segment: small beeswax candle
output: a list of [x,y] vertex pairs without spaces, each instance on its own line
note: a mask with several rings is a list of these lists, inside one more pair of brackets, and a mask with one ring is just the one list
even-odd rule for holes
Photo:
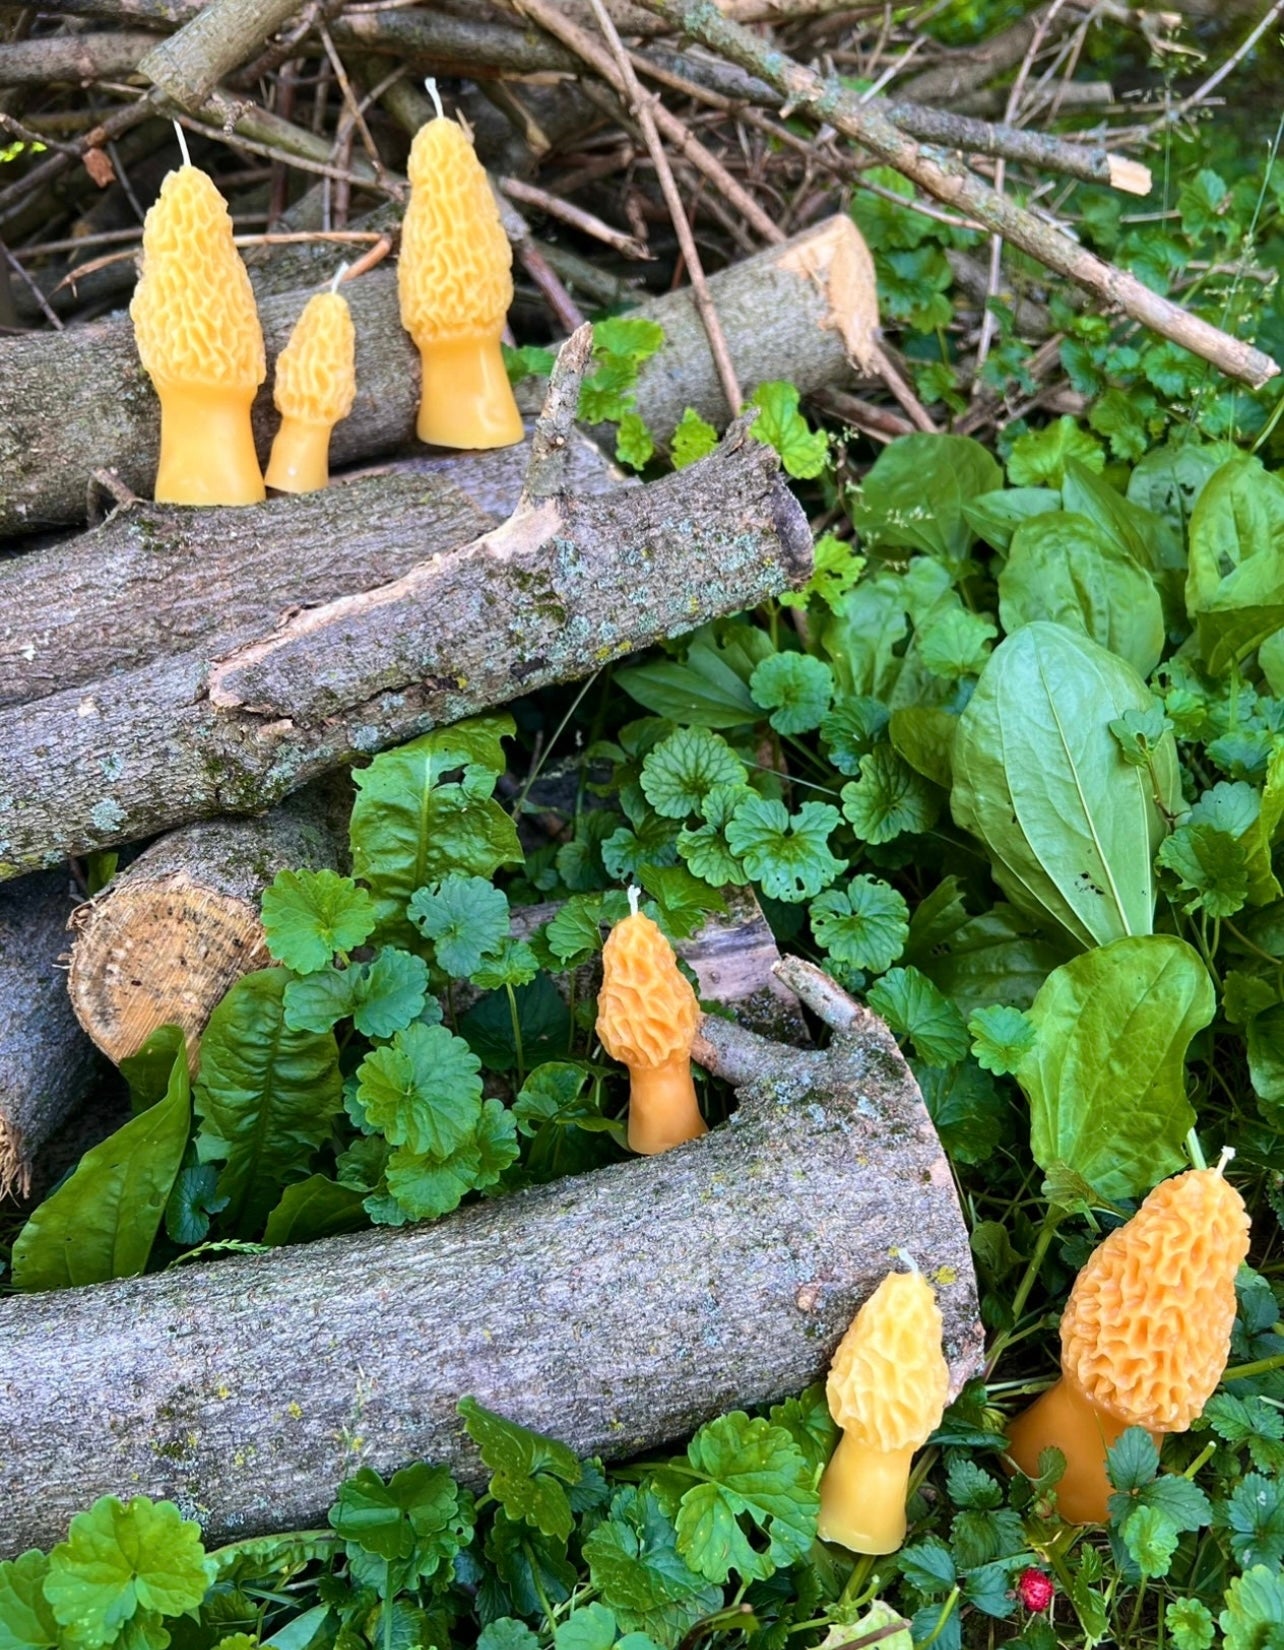
[[328,483],[328,448],[333,425],[349,415],[355,396],[355,333],[347,301],[333,289],[310,297],[275,365],[274,403],[284,419],[274,441],[265,477],[268,487],[297,494],[326,487]]
[[631,1078],[627,1144],[635,1153],[655,1155],[708,1132],[699,1111],[691,1073],[690,1049],[700,1017],[699,1003],[687,979],[679,972],[673,950],[655,922],[637,910],[637,889],[630,888],[632,914],[613,927],[603,950],[603,982],[598,998],[597,1034],[608,1054],[628,1066]]
[[1226,1154],[1216,1168],[1192,1170],[1159,1183],[1128,1222],[1109,1234],[1078,1274],[1061,1322],[1061,1378],[1009,1426],[1009,1455],[1026,1475],[1037,1476],[1039,1452],[1053,1445],[1065,1454],[1066,1470],[1056,1489],[1058,1509],[1069,1522],[1104,1522],[1108,1516],[1107,1451],[1131,1425],[1143,1427],[1154,1435],[1188,1430],[1214,1391],[1225,1367],[1236,1310],[1234,1275],[1248,1252],[1249,1219],[1241,1196],[1222,1176]]
[[414,139],[408,165],[411,193],[403,224],[398,280],[402,321],[422,355],[423,385],[417,432],[422,441],[445,446],[476,449],[509,446],[523,439],[523,424],[510,387],[498,344],[513,293],[510,249],[486,175],[462,126],[441,114],[437,115],[421,128]]
[[154,495],[158,502],[204,505],[253,503],[266,497],[250,423],[250,408],[266,371],[263,340],[248,274],[233,242],[231,219],[222,196],[206,173],[187,163],[167,175],[144,223],[142,272],[130,308],[140,358],[162,403],[160,455]]
[[943,1322],[931,1284],[915,1269],[889,1273],[858,1312],[835,1353],[827,1383],[828,1406],[843,1434],[821,1480],[818,1535],[862,1554],[881,1555],[898,1550],[907,1531],[906,1506],[911,1457],[940,1422],[948,1394],[949,1371],[942,1349]]

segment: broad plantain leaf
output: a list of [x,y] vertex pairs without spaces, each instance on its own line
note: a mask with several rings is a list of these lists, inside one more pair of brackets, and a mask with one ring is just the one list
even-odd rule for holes
[[1205,665],[1213,675],[1225,672],[1284,624],[1284,480],[1266,471],[1255,458],[1238,458],[1220,467],[1204,488],[1191,515],[1186,600]]
[[368,1224],[361,1191],[338,1183],[319,1173],[287,1186],[267,1219],[263,1240],[268,1245],[279,1245],[304,1242],[363,1229]]

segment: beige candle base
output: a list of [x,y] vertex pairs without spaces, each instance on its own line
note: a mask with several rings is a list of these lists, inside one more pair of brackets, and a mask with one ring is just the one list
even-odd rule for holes
[[441,340],[421,349],[423,388],[417,427],[418,438],[427,443],[454,448],[476,450],[514,445],[524,439],[524,425],[509,383],[497,337]]
[[884,1555],[899,1550],[907,1533],[906,1501],[913,1448],[889,1451],[876,1450],[845,1431],[821,1479],[818,1536],[861,1554]]
[[[1114,1492],[1106,1473],[1106,1453],[1132,1424],[1096,1406],[1075,1382],[1063,1376],[1010,1424],[1008,1454],[1025,1475],[1037,1478],[1039,1453],[1050,1446],[1060,1449],[1066,1458],[1066,1470],[1056,1489],[1058,1511],[1065,1520],[1076,1523],[1102,1523],[1108,1519],[1108,1497]],[[1163,1434],[1150,1433],[1157,1445]]]
[[643,1155],[656,1155],[707,1133],[708,1129],[699,1111],[688,1056],[683,1053],[660,1065],[648,1068],[632,1067],[627,1139],[630,1150]]
[[264,479],[268,487],[284,492],[301,493],[325,488],[328,484],[328,451],[332,425],[306,422],[286,415],[274,440]]
[[249,419],[255,390],[157,383],[156,387],[161,403],[161,430],[160,453],[154,495],[156,502],[195,505],[241,505],[264,501],[266,494]]

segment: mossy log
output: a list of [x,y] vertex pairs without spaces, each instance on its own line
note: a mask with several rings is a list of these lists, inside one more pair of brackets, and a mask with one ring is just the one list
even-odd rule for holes
[[[7,412],[0,426],[0,537],[84,521],[95,471],[106,470],[137,495],[150,498],[158,454],[160,406],[140,365],[129,318],[120,314],[63,332],[0,340],[0,400]],[[849,219],[831,219],[711,277],[710,285],[745,394],[766,379],[789,378],[803,393],[848,379],[851,332],[849,260],[838,258],[856,232]],[[351,414],[336,426],[330,447],[333,468],[412,445],[420,392],[419,355],[400,324],[394,269],[382,266],[344,285],[356,328],[356,398]],[[702,326],[686,290],[645,301],[634,313],[657,321],[665,329],[667,344],[643,369],[637,393],[639,410],[658,439],[667,440],[688,404],[722,424],[728,415]],[[255,404],[255,432],[260,458],[265,462],[278,419],[271,402],[271,368],[310,292],[292,292],[262,299],[259,307],[269,359],[269,377]],[[534,393],[528,391],[523,405],[534,411]]]
[[350,1437],[360,1430],[363,1463],[386,1474],[418,1458],[446,1464],[474,1488],[486,1478],[455,1410],[464,1395],[589,1454],[619,1459],[679,1438],[720,1411],[777,1399],[819,1377],[853,1314],[906,1247],[939,1290],[953,1390],[978,1369],[983,1345],[967,1233],[946,1161],[916,1085],[886,1027],[802,964],[786,959],[786,983],[844,1024],[824,1053],[771,1043],[722,1020],[705,1020],[697,1057],[738,1088],[739,1108],[726,1125],[676,1150],[475,1205],[433,1224],[375,1232],[71,1291],[0,1299],[0,1406],[6,1418],[6,1448],[0,1455],[0,1559],[62,1539],[70,1516],[102,1494],[165,1496],[202,1521],[210,1544],[265,1531],[318,1526],[351,1464]]
[[68,997],[65,974],[59,959],[68,946],[67,922],[75,903],[66,871],[30,876],[0,888],[0,1198],[26,1189],[36,1151],[91,1086],[101,1063],[92,1044],[77,1024]]
[[[813,560],[806,515],[781,478],[775,453],[738,424],[711,457],[650,485],[587,498],[564,494],[531,501],[495,531],[419,564],[399,580],[301,613],[216,660],[200,649],[0,711],[0,878],[50,866],[67,855],[133,840],[195,819],[261,812],[319,773],[548,684],[587,676],[610,660],[805,581]],[[332,490],[329,529],[339,544],[373,513],[389,534],[413,536],[423,486],[416,477],[387,476]]]

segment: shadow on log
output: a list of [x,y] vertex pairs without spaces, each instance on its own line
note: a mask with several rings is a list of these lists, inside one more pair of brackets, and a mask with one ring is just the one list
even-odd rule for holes
[[486,1477],[454,1408],[465,1394],[524,1424],[563,1439],[579,1453],[619,1459],[682,1436],[722,1410],[783,1397],[820,1376],[851,1317],[905,1246],[938,1288],[954,1391],[980,1366],[982,1341],[968,1239],[947,1163],[913,1079],[887,1029],[808,965],[789,958],[780,968],[787,984],[842,1027],[823,1053],[771,1043],[718,1019],[703,1022],[699,1057],[738,1089],[740,1106],[727,1125],[662,1157],[639,1159],[480,1204],[426,1226],[376,1232],[83,1289],[0,1300],[0,1403],[8,1434],[0,1463],[0,1559],[62,1538],[70,1516],[102,1494],[165,1496],[202,1521],[211,1544],[257,1532],[317,1525],[353,1462],[349,1440],[359,1430],[365,1463],[386,1474],[418,1458],[446,1464],[473,1487]]

